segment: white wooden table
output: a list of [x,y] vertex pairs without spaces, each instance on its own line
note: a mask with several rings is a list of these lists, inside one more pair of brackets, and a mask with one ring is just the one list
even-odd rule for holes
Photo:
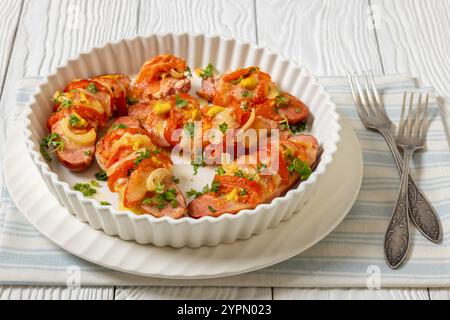
[[[69,58],[76,56],[79,52],[112,40],[155,32],[203,32],[226,35],[266,45],[301,63],[318,75],[345,75],[350,72],[370,69],[381,74],[408,72],[419,79],[421,84],[434,86],[438,94],[444,97],[443,104],[450,101],[450,0],[204,0],[60,0],[0,0],[0,142],[5,140],[6,123],[13,109],[17,81],[24,77],[47,73]],[[380,298],[395,299],[450,299],[450,289],[386,289],[378,290],[356,289],[297,289],[281,288],[125,287],[84,288],[74,291],[63,287],[22,287],[0,286],[0,298],[47,299],[146,299],[183,298],[310,299],[325,298],[348,299]]]

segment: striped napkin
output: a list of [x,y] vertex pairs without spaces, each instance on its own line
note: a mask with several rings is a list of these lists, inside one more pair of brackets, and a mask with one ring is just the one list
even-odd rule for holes
[[[450,155],[447,138],[433,91],[429,89],[421,89],[431,93],[430,106],[431,121],[426,150],[415,155],[413,162],[413,174],[439,214],[443,228],[443,244],[437,245],[428,242],[415,228],[411,229],[412,246],[410,256],[403,268],[393,271],[386,266],[382,248],[384,233],[393,207],[395,203],[399,186],[399,176],[391,155],[381,136],[364,128],[357,115],[345,78],[337,77],[320,78],[322,83],[332,95],[342,115],[349,119],[358,136],[363,151],[364,167],[364,177],[361,190],[354,206],[344,221],[328,236],[309,250],[289,260],[265,269],[237,276],[207,280],[170,280],[138,277],[106,269],[84,261],[55,246],[30,225],[13,204],[4,185],[0,179],[1,202],[0,207],[0,284],[43,284],[66,285],[75,272],[79,272],[81,285],[144,285],[235,286],[340,287],[383,287],[450,286],[450,253],[448,240],[450,229]],[[387,110],[393,122],[398,122],[403,91],[416,89],[414,80],[409,75],[395,75],[375,78]],[[37,78],[23,80],[17,95],[17,116],[34,90]],[[6,141],[0,141],[3,149]]]

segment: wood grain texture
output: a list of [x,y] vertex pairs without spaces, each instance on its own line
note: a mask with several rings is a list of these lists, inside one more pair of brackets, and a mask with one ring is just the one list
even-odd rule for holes
[[24,0],[19,26],[11,56],[4,87],[0,102],[0,162],[4,154],[3,150],[6,140],[6,130],[8,121],[15,111],[15,93],[19,82],[23,77],[47,74],[67,59],[77,56],[81,51],[85,51],[92,47],[101,45],[107,42],[135,35],[137,31],[137,23],[136,19],[138,8],[138,0],[125,1],[117,0],[94,0],[90,1],[76,0],[63,0],[59,1],[41,0]]
[[27,286],[0,286],[0,300],[112,300],[114,297],[114,287],[100,287],[78,288],[70,289],[66,287],[51,287],[41,286],[37,287]]
[[448,139],[450,140],[450,131],[449,127],[450,119],[449,107],[450,99],[450,1],[446,0],[423,1],[419,0],[400,0],[396,1],[382,0],[372,0],[372,9],[376,14],[377,25],[376,32],[380,45],[380,51],[385,73],[409,72],[418,79],[421,85],[432,86],[436,89],[437,94],[443,97],[439,101]]
[[430,288],[429,291],[430,299],[433,300],[450,300],[450,289],[440,289]]
[[272,299],[271,288],[251,288],[221,287],[117,287],[115,299],[119,300],[132,299],[147,300],[151,299],[160,300],[174,299],[172,300],[207,299],[211,300],[220,299],[238,300],[247,299],[255,299],[268,300]]
[[18,25],[20,13],[22,7],[23,1],[11,0],[3,0],[2,3],[2,8],[0,12],[0,35],[1,33],[0,42],[0,96],[1,94],[8,65]]
[[354,72],[371,69],[376,73],[382,72],[369,5],[367,0],[348,0],[338,1],[316,0],[282,1],[262,0],[256,2],[258,39],[260,44],[274,49],[303,65],[316,75],[345,75],[350,72]]
[[316,289],[284,288],[273,288],[273,299],[276,300],[292,299],[301,300],[428,300],[429,298],[427,289],[382,289],[378,290],[360,289]]
[[140,6],[139,25],[139,34],[144,35],[154,32],[186,32],[218,34],[237,38],[248,41],[256,42],[256,32],[254,14],[254,4],[253,0],[232,0],[228,1],[214,0],[141,0]]

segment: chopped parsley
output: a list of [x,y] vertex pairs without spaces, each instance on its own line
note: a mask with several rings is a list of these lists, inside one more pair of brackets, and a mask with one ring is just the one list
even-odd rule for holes
[[188,122],[184,125],[184,129],[187,134],[191,137],[194,137],[194,129],[195,127],[193,122]]
[[191,70],[189,66],[187,66],[185,71],[184,75],[189,78],[192,78],[192,74]]
[[135,168],[145,159],[149,158],[150,156],[150,151],[151,150],[147,149],[143,152],[139,152],[139,156],[135,159],[134,164],[135,162]]
[[193,167],[194,171],[194,175],[197,175],[198,174],[198,170],[200,167],[204,167],[205,165],[205,161],[204,163],[203,159],[201,163],[197,163],[199,162],[193,160],[191,163],[191,164]]
[[126,97],[127,106],[128,105],[133,105],[137,103],[138,101],[139,100],[130,97]]
[[199,197],[204,194],[211,192],[217,193],[218,192],[220,187],[220,183],[216,181],[213,181],[210,188],[209,185],[205,185],[202,190],[201,192],[194,189],[192,189],[186,193],[188,197],[191,197],[195,199]]
[[71,113],[69,120],[69,122],[70,126],[74,127],[78,125],[81,121],[76,115],[72,114]]
[[202,194],[203,196],[203,192],[196,191],[195,189],[191,189],[191,190],[186,192],[186,194],[187,196],[195,199],[201,196]]
[[85,152],[84,150],[84,154],[87,156],[90,156],[94,153],[90,150],[86,150]]
[[243,171],[239,169],[240,170],[237,170],[234,174],[234,176],[244,178],[245,176],[244,172]]
[[216,193],[218,192],[220,187],[220,183],[216,181],[213,181],[211,185],[210,191]]
[[64,148],[64,143],[61,138],[61,136],[57,133],[52,133],[46,137],[41,140],[40,147],[40,151],[46,161],[51,162],[52,160],[48,153],[48,149],[51,147],[56,151],[62,151]]
[[288,167],[289,172],[291,173],[295,171],[296,172],[300,175],[301,179],[304,180],[308,179],[311,174],[311,170],[306,162],[301,161],[300,159],[296,158]]
[[178,203],[176,199],[177,194],[175,189],[170,189],[166,191],[164,191],[164,187],[157,181],[156,191],[155,189],[156,196],[152,198],[147,198],[143,200],[143,204],[146,205],[152,205],[152,204],[156,206],[158,210],[162,210],[163,209],[169,204],[174,208],[178,207]]
[[185,107],[188,103],[188,101],[184,99],[183,99],[178,95],[180,94],[176,94],[175,99],[175,103],[177,108],[181,108]]
[[95,174],[95,178],[99,181],[107,181],[108,179],[106,172],[103,170],[101,170],[101,171]]
[[221,176],[225,174],[225,169],[224,171],[223,167],[220,167],[216,169],[216,174],[219,176]]
[[213,214],[214,213],[218,211],[213,207],[211,206],[208,206],[209,212],[210,210]]
[[180,182],[180,179],[174,176],[172,176],[172,181],[177,184],[181,183]]
[[91,82],[87,87],[87,89],[90,93],[95,94],[98,92],[98,89],[95,83]]
[[97,192],[95,188],[89,183],[76,183],[73,187],[74,190],[77,191],[81,192],[85,197],[89,197],[94,195]]
[[276,107],[282,107],[287,105],[288,104],[288,100],[285,96],[281,95],[278,95],[275,99],[275,103]]
[[212,77],[214,76],[214,72],[215,68],[213,64],[209,63],[206,68],[202,69],[199,75],[202,79],[206,79],[207,78]]
[[98,182],[96,180],[92,180],[91,179],[90,184],[95,187],[99,187],[100,186]]
[[306,130],[306,122],[303,122],[295,125],[291,125],[290,128],[290,130],[292,134],[296,134],[302,132]]
[[228,124],[226,122],[222,122],[224,123],[219,124],[219,128],[222,133],[225,134],[228,129]]
[[106,201],[102,201],[99,203],[103,206],[108,206],[112,204]]
[[242,189],[239,193],[240,196],[244,196],[248,194],[247,190],[246,189]]
[[231,81],[232,84],[236,84],[240,83],[240,82],[243,78],[243,76],[238,77],[240,78]]
[[246,98],[250,97],[249,98],[253,97],[253,92],[248,90],[245,90],[241,91],[241,96],[245,98]]
[[64,99],[60,104],[58,108],[58,110],[62,109],[63,108],[68,108],[72,106],[72,101],[69,99]]
[[129,127],[124,124],[120,123],[118,124],[114,124],[111,128],[112,130],[125,129]]

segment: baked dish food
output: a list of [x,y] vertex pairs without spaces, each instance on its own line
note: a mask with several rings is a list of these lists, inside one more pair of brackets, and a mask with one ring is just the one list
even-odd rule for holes
[[[320,147],[315,137],[303,132],[310,110],[300,99],[279,89],[269,74],[254,66],[243,68],[220,74],[212,64],[192,72],[183,59],[169,54],[155,56],[144,63],[136,78],[132,81],[129,76],[120,74],[101,75],[87,79],[75,80],[53,96],[55,110],[46,123],[50,134],[41,141],[41,152],[46,160],[51,161],[50,150],[56,154],[59,161],[71,171],[84,171],[96,160],[102,171],[96,178],[106,180],[110,191],[119,194],[120,207],[138,214],[149,214],[155,217],[171,217],[176,219],[184,217],[200,218],[205,216],[218,217],[226,213],[234,214],[245,209],[254,209],[257,205],[270,202],[308,178],[317,164]],[[211,184],[201,190],[192,190],[185,195],[181,192],[173,173],[171,154],[176,148],[181,149],[194,166],[215,165],[216,174]],[[93,194],[93,185],[77,184],[73,188],[88,197]],[[190,94],[191,80],[194,76],[202,78],[201,88],[194,94]]]

